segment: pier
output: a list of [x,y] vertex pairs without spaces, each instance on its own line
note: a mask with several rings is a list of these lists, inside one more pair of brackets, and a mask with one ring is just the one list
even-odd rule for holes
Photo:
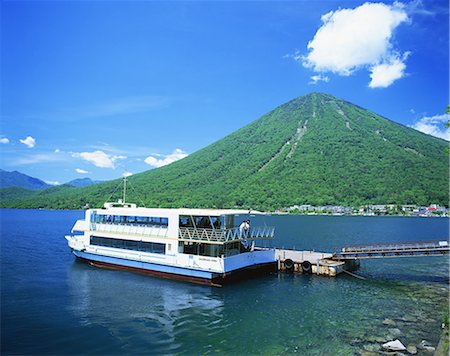
[[332,260],[333,254],[331,253],[326,253],[311,251],[302,251],[286,249],[275,249],[275,256],[278,262],[278,270],[293,273],[313,274],[333,277],[347,270],[352,270],[359,266],[359,261],[352,259],[344,261]]
[[360,263],[360,259],[375,258],[419,257],[448,255],[450,251],[450,245],[448,240],[434,240],[432,241],[398,242],[374,243],[370,244],[348,245],[335,249],[335,253],[330,253],[310,251],[302,251],[290,249],[275,249],[275,255],[278,262],[278,270],[293,273],[313,274],[333,277],[343,272],[348,272],[356,269]]
[[448,240],[434,240],[432,241],[422,241],[386,243],[366,244],[352,245],[342,246],[339,250],[335,251],[331,258],[335,260],[363,259],[372,258],[414,257],[435,256],[449,255],[450,247]]

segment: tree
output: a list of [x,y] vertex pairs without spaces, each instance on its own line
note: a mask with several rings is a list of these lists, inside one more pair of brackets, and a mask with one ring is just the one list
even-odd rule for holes
[[[450,105],[447,105],[447,108],[445,112],[448,114],[450,114]],[[446,127],[449,128],[450,128],[450,120],[448,120],[445,124]]]

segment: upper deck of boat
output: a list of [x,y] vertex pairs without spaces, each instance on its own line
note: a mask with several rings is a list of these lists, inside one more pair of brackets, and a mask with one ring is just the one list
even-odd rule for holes
[[214,216],[237,215],[262,215],[266,213],[254,210],[232,209],[221,209],[177,208],[154,208],[138,207],[132,203],[130,206],[117,206],[117,203],[106,203],[104,208],[96,209],[91,209],[96,211],[97,214],[113,214],[136,215],[145,216],[162,215],[169,216],[167,215],[192,216]]

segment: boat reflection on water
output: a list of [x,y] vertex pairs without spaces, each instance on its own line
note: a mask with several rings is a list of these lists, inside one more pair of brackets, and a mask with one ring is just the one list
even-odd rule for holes
[[[122,349],[115,352],[149,353],[151,346],[151,353],[171,353],[186,349],[193,340],[186,340],[180,335],[201,333],[205,336],[217,334],[225,326],[222,322],[224,303],[219,292],[213,288],[186,283],[154,278],[129,272],[111,271],[95,268],[75,260],[73,264],[68,270],[68,281],[71,299],[69,304],[71,311],[83,326],[106,328],[111,337],[115,339]],[[99,352],[112,352],[106,344]]]

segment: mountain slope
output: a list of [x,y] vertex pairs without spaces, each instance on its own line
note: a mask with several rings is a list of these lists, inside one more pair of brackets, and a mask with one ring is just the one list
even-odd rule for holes
[[52,186],[37,178],[32,177],[24,174],[17,171],[10,172],[6,171],[0,169],[0,188],[14,187],[18,187],[31,190],[38,190],[47,188]]
[[[433,203],[448,205],[448,176],[447,163],[448,157],[445,153],[446,141],[432,137],[386,119],[361,108],[327,94],[312,93],[282,105],[243,128],[173,164],[130,177],[130,199],[148,206],[239,207],[262,209],[271,209],[298,204],[333,204],[356,205],[368,203],[426,204]],[[21,201],[22,205],[35,206],[43,201],[50,207],[80,207],[87,203],[98,205],[105,201],[120,182],[112,181],[89,187],[54,193],[41,192],[28,201]],[[118,198],[118,193],[112,198]]]

